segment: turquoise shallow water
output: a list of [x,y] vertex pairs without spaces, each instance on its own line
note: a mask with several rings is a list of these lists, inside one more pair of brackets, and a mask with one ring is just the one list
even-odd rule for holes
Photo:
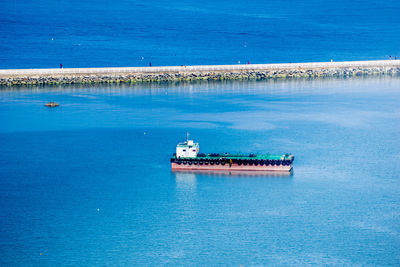
[[[184,84],[160,84],[129,86],[57,87],[0,89],[0,265],[119,265],[282,265],[328,264],[333,265],[400,265],[400,152],[400,79],[396,77],[381,78],[243,82],[215,82]],[[193,173],[171,173],[169,159],[177,142],[184,140],[187,130],[199,143],[202,152],[292,152],[296,156],[293,176],[212,175]],[[57,101],[62,105],[50,110],[42,105],[48,101]]]

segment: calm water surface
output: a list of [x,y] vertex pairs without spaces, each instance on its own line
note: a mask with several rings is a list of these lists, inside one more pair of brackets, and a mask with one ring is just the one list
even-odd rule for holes
[[[400,249],[400,77],[370,79],[263,82],[243,82],[139,85],[135,86],[113,86],[13,89],[0,89],[0,265],[36,266],[41,265],[205,265],[294,265],[317,264],[346,265],[400,265]],[[177,142],[185,140],[186,130],[199,143],[202,152],[293,152],[296,157],[293,176],[212,175],[192,173],[171,173],[169,159]],[[57,101],[62,105],[50,110],[42,105],[48,101]]]
[[66,67],[137,66],[164,65],[227,64],[248,63],[299,62],[313,61],[387,59],[390,55],[400,57],[400,1],[396,0],[377,1],[373,0],[276,0],[272,1],[258,0],[247,1],[231,0],[196,1],[182,0],[152,0],[148,1],[130,0],[107,1],[69,0],[1,0],[0,5],[0,68],[57,68],[61,62]]

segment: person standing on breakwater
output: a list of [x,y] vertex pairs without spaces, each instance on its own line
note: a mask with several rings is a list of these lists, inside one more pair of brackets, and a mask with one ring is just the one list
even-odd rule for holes
[[60,62],[60,69],[64,68],[63,67],[63,66]]
[[152,67],[152,63],[150,61],[149,63],[149,67]]

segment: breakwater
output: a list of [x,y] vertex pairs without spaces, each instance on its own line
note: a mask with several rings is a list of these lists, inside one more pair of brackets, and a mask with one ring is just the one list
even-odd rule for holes
[[345,77],[369,75],[387,75],[400,74],[400,60],[381,60],[377,61],[358,61],[336,62],[300,63],[272,64],[256,64],[183,66],[143,67],[87,68],[42,69],[16,69],[0,70],[0,85],[7,86],[18,85],[73,84],[112,83],[127,83],[150,82],[175,81],[208,80],[254,80],[277,79],[304,78],[329,77]]

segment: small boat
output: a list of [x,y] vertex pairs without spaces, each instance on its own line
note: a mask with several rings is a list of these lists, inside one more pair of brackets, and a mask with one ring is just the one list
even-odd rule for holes
[[58,103],[54,102],[48,102],[48,103],[44,105],[47,107],[57,107],[60,105]]

